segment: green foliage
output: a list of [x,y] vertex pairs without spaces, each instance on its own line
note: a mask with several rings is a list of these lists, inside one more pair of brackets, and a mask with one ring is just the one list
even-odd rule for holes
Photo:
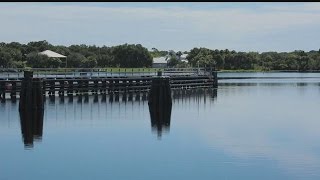
[[67,67],[69,67],[78,68],[82,66],[81,63],[87,61],[87,58],[83,55],[79,53],[71,53],[67,58]]
[[97,64],[97,60],[95,56],[91,56],[87,58],[86,58],[81,61],[81,67],[86,68],[94,68]]
[[210,66],[215,67],[219,69],[230,70],[290,70],[297,70],[301,71],[312,70],[320,70],[320,51],[314,51],[306,52],[302,51],[286,52],[279,53],[275,52],[264,52],[260,54],[256,52],[240,52],[225,50],[212,50],[205,48],[193,48],[188,55],[187,58],[190,64],[195,68],[198,64],[201,66]]
[[26,62],[24,61],[13,61],[12,66],[14,68],[25,68],[26,66]]
[[179,65],[180,60],[175,56],[172,56],[168,61],[168,66],[171,67],[175,67],[178,63]]
[[168,51],[159,51],[158,49],[154,48],[153,47],[151,52],[148,53],[150,53],[152,57],[162,57],[167,55],[168,53]]
[[46,68],[48,64],[47,64],[49,60],[48,56],[39,54],[35,52],[34,52],[27,54],[27,65],[35,68]]
[[9,68],[37,67],[46,68],[52,67],[53,68],[65,67],[65,59],[49,58],[43,55],[39,55],[38,53],[45,50],[51,50],[67,56],[67,67],[78,68],[109,67],[110,68],[115,67],[139,68],[152,66],[152,57],[160,57],[169,55],[168,65],[171,67],[197,67],[198,65],[202,67],[213,67],[220,70],[296,70],[300,71],[313,70],[320,70],[320,49],[307,52],[298,50],[291,52],[264,52],[260,53],[256,52],[237,52],[233,50],[225,49],[226,50],[210,49],[202,47],[198,48],[194,48],[189,51],[185,51],[188,55],[187,57],[188,63],[178,60],[182,52],[165,51],[154,48],[149,52],[146,48],[139,44],[125,44],[111,47],[101,46],[103,47],[90,46],[83,44],[79,45],[63,46],[61,45],[55,46],[44,40],[31,42],[27,44],[21,44],[17,42],[5,43],[0,43],[0,67]]
[[129,44],[125,44],[123,45],[115,46],[112,50],[112,54],[117,63],[118,67],[127,67],[131,68],[138,67],[150,67],[152,64],[152,57],[146,48],[142,47],[142,45],[138,44],[137,45]]

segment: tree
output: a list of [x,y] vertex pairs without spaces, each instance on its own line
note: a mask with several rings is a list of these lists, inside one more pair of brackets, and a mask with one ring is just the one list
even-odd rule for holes
[[0,47],[0,66],[8,68],[8,67],[12,67],[15,61],[22,61],[22,55],[20,50],[15,48],[9,48],[5,46],[3,47],[4,46]]
[[45,40],[41,41],[36,41],[30,42],[27,44],[28,50],[27,48],[27,53],[34,52],[32,51],[40,52],[50,49],[51,49],[54,47]]
[[81,67],[86,68],[94,68],[97,64],[97,60],[95,56],[91,56],[87,58],[86,58],[81,61]]
[[27,65],[34,68],[46,68],[48,64],[49,58],[49,57],[45,55],[39,54],[36,52],[32,52],[27,55]]
[[176,56],[178,56],[179,60],[182,54],[181,50],[180,52],[179,50],[176,54]]
[[51,68],[59,68],[62,62],[59,58],[48,58],[47,62],[45,63],[46,65],[46,67]]
[[179,65],[180,60],[175,56],[174,56],[170,57],[170,59],[168,61],[168,66],[171,67],[175,67],[178,63]]
[[12,59],[8,51],[4,48],[0,48],[0,67],[8,68],[9,67],[12,65]]
[[150,67],[152,64],[152,57],[146,48],[142,47],[140,44],[134,45],[136,44],[125,44],[123,45],[115,46],[112,50],[112,54],[114,58],[114,59],[119,65],[119,67],[127,67],[131,68],[138,67]]
[[67,58],[67,67],[72,68],[77,68],[81,67],[81,63],[86,61],[87,59],[86,57],[79,53],[71,53]]

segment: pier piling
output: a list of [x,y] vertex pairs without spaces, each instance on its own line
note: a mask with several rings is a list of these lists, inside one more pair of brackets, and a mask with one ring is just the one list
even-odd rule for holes
[[26,146],[33,146],[33,138],[41,139],[43,126],[44,101],[43,98],[43,80],[40,78],[33,78],[33,71],[24,71],[24,78],[22,81],[21,90],[20,94],[19,109],[21,125],[22,134],[24,135],[24,142]]
[[151,123],[152,127],[157,129],[158,133],[159,138],[160,137],[162,132],[162,127],[168,127],[170,126],[170,122],[172,105],[172,101],[170,83],[170,78],[168,77],[162,76],[162,72],[158,71],[157,76],[152,79],[151,87],[149,95],[148,103],[151,119]]

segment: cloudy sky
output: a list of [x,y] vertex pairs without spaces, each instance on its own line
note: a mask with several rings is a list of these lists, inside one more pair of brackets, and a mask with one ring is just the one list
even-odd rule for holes
[[15,42],[26,43],[31,41],[46,40],[51,44],[59,45],[83,44],[100,46],[104,45],[110,46],[128,43],[141,44],[149,49],[153,47],[163,50],[189,50],[195,47],[206,47],[212,49],[227,49],[241,51],[269,51],[318,50],[320,46],[320,3],[251,3],[247,2],[237,3],[224,3],[220,2],[214,3],[184,3],[180,2],[170,3],[141,2],[129,3],[54,3],[0,3],[0,42]]

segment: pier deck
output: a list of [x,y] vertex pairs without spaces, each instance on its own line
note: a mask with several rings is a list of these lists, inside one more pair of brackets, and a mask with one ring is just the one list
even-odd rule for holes
[[[67,73],[75,76],[68,76],[60,71],[59,76],[53,73],[49,74],[41,74],[36,72],[33,76],[43,78],[43,89],[44,95],[52,96],[57,94],[62,95],[73,95],[91,93],[93,94],[98,93],[105,94],[125,92],[131,92],[148,91],[150,90],[152,79],[157,75],[154,73],[143,73],[139,72],[130,74],[121,72],[117,73],[113,72],[112,76],[110,72],[99,72],[99,74],[95,73],[86,72],[86,75],[91,74],[88,76],[79,75],[84,72],[79,72]],[[176,70],[171,69],[162,71],[164,76],[170,76],[170,85],[171,89],[185,89],[198,88],[217,87],[217,75],[210,69],[188,69]],[[11,76],[5,77],[5,75],[0,76],[0,98],[4,100],[9,97],[14,98],[19,97],[21,89],[21,84],[23,75],[18,74],[22,72],[18,72],[14,77],[12,72]]]

